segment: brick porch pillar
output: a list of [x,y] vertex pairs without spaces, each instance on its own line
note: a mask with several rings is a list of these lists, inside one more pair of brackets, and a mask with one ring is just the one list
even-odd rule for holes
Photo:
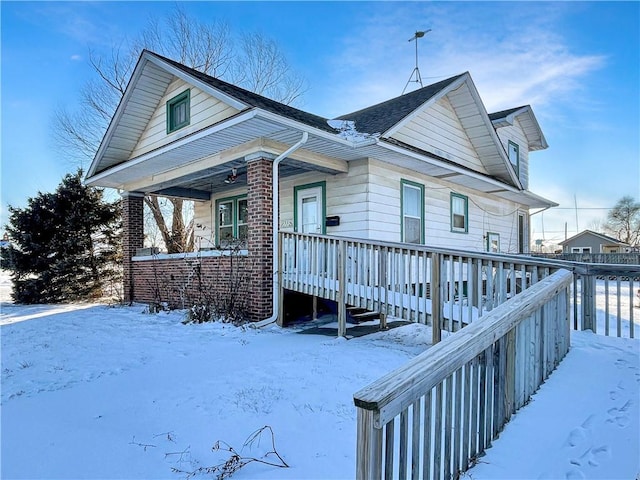
[[130,303],[134,301],[134,290],[132,258],[136,253],[137,249],[143,247],[144,234],[143,221],[143,204],[144,194],[137,192],[124,192],[121,194],[122,200],[123,243],[122,247],[123,261],[123,299],[125,303]]
[[248,212],[248,250],[252,273],[249,285],[249,312],[250,320],[257,321],[267,318],[272,314],[273,274],[273,216],[272,169],[273,159],[269,154],[259,153],[246,158],[247,162]]

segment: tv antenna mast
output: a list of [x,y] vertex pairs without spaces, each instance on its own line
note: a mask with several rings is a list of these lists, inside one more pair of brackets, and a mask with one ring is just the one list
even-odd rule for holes
[[[402,94],[404,94],[410,82],[414,82],[419,83],[421,88],[423,86],[422,79],[420,73],[418,65],[418,39],[424,37],[425,34],[430,32],[432,29],[428,29],[424,31],[416,31],[413,37],[408,40],[410,42],[415,41],[415,67],[412,72],[403,90]],[[415,75],[415,81],[413,79]]]

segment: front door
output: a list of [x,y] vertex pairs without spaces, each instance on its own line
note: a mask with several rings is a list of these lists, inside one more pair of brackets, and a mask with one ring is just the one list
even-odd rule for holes
[[302,233],[323,234],[323,211],[324,211],[322,187],[316,186],[314,187],[298,189],[296,203],[297,201],[297,231]]
[[[297,187],[295,189],[295,203],[296,209],[295,222],[296,231],[308,234],[324,234],[324,183]],[[324,264],[322,251],[314,253],[321,256],[314,260],[311,256],[315,250],[311,247],[312,240],[303,240],[301,247],[296,251],[297,259],[296,263],[298,267],[302,272],[313,273],[311,270],[313,265],[319,266]]]

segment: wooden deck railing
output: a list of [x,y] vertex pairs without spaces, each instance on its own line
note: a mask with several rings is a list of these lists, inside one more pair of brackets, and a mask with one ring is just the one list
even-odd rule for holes
[[[568,351],[570,327],[610,335],[635,338],[634,309],[640,302],[640,265],[589,264],[529,257],[454,251],[414,245],[293,233],[281,233],[280,287],[337,301],[338,308],[338,335],[346,335],[346,304],[380,312],[382,321],[388,315],[433,325],[433,347],[401,368],[392,372],[354,395],[358,416],[357,479],[424,479],[457,478],[490,443],[515,411],[524,405]],[[457,333],[441,341],[441,329]]]
[[306,234],[281,232],[280,285],[284,288],[336,301],[338,305],[338,336],[346,333],[346,304],[381,313],[383,320],[387,315],[433,325],[434,342],[439,341],[441,329],[453,332],[481,317],[516,294],[530,287],[559,268],[550,262],[546,264],[531,258],[439,249],[425,246]]
[[635,338],[634,316],[640,315],[636,308],[640,303],[640,265],[610,265],[570,262],[531,257],[448,250],[416,245],[284,232],[281,236],[280,286],[284,288],[336,301],[338,305],[339,336],[346,333],[346,304],[381,313],[383,320],[387,315],[433,325],[434,343],[439,342],[441,329],[453,332],[481,317],[500,304],[561,268],[574,272],[572,319],[575,329],[589,329],[601,334]]
[[397,370],[391,372],[354,395],[354,401],[357,408],[357,478],[363,480],[384,479],[454,479],[469,467],[473,459],[484,451],[516,410],[523,406],[564,356],[569,349],[569,292],[573,274],[566,270],[560,270],[534,284],[518,295],[507,300],[484,316],[482,321],[474,323],[442,341]]
[[635,338],[636,334],[634,321],[640,312],[640,265],[604,264],[579,264],[573,263],[574,278],[573,295],[573,329],[578,330],[591,330],[595,333],[611,336]]

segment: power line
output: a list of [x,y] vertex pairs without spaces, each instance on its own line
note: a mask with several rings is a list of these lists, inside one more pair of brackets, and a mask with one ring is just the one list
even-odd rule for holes
[[[612,210],[616,207],[578,207],[577,210]],[[576,207],[553,207],[552,210],[576,210]]]

